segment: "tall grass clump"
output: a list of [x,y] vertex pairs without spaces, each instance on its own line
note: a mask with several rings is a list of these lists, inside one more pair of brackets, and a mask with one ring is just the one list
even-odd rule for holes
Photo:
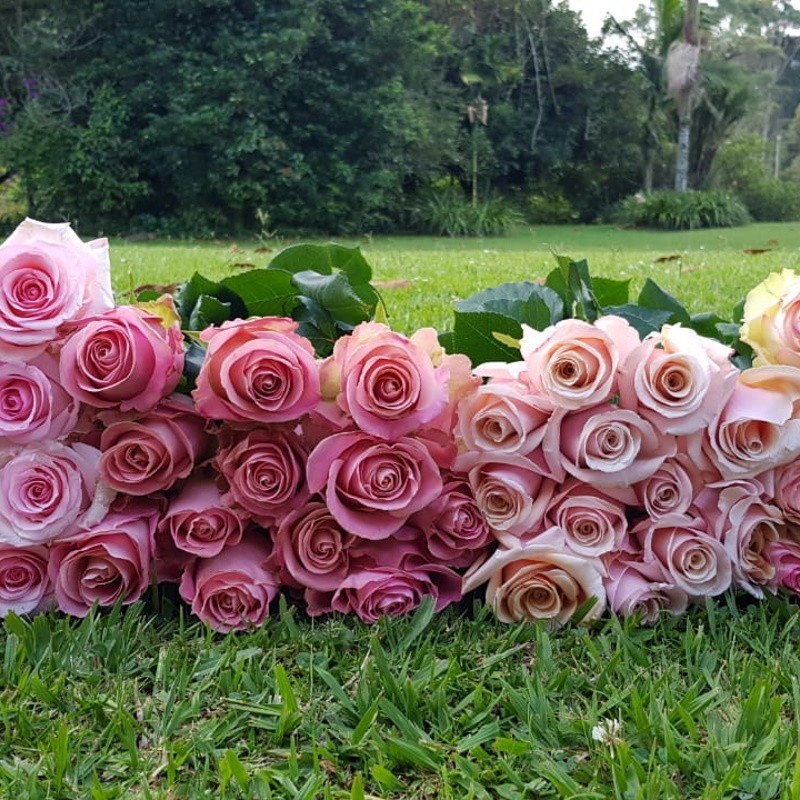
[[617,221],[624,225],[635,227],[645,227],[669,230],[693,230],[702,228],[733,227],[747,224],[751,219],[746,207],[739,199],[728,193],[721,190],[680,192],[662,190],[646,195],[636,195],[628,198],[620,205],[617,216]]

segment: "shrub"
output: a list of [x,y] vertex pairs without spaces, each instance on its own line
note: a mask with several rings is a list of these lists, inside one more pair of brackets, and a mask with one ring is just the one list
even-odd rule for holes
[[639,227],[650,227],[671,230],[689,230],[701,228],[724,227],[732,227],[746,224],[749,220],[748,210],[739,199],[724,191],[694,191],[682,193],[669,190],[662,190],[646,195],[639,194],[625,199],[620,206],[616,218],[619,223]]
[[496,196],[482,198],[474,205],[458,184],[448,183],[436,187],[421,195],[412,213],[412,225],[421,232],[436,235],[476,237],[503,235],[507,234],[524,221],[521,215],[508,201]]
[[569,224],[578,221],[580,214],[562,192],[557,190],[533,195],[528,198],[526,211],[528,219],[532,224]]

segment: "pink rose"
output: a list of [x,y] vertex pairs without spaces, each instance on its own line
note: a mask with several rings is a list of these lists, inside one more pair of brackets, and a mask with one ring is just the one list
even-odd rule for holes
[[44,543],[63,535],[99,522],[107,511],[115,493],[99,482],[98,465],[100,454],[96,449],[78,443],[69,446],[55,442],[46,442],[7,453],[5,462],[0,467],[0,542],[18,546]]
[[12,612],[18,615],[35,613],[45,608],[51,600],[52,586],[48,576],[48,551],[46,547],[36,546],[19,547],[0,545],[0,619]]
[[66,322],[106,311],[113,307],[107,242],[104,238],[85,245],[67,224],[46,224],[26,218],[0,248],[0,358],[7,360],[29,359],[42,352],[47,344],[57,338],[60,326]]
[[77,402],[65,391],[59,382],[57,361],[50,353],[44,353],[27,363],[0,363],[0,437],[16,444],[25,444],[36,441],[59,439],[69,433],[77,425],[79,407]]
[[453,568],[466,567],[475,562],[493,540],[492,532],[480,511],[468,483],[456,475],[445,482],[440,496],[422,510],[413,515],[411,522],[419,527],[424,534],[427,550],[434,559]]
[[675,455],[677,448],[675,437],[665,434],[654,425],[633,411],[618,408],[608,403],[568,414],[563,418],[560,428],[554,427],[548,431],[544,447],[554,451],[561,450],[561,464],[567,472],[582,481],[602,488],[627,485],[641,481],[653,475],[666,458]]
[[437,465],[424,444],[412,438],[402,437],[392,443],[361,433],[342,433],[330,437],[319,444],[310,455],[307,463],[308,485],[311,493],[324,491],[328,507],[341,526],[349,532],[367,539],[385,539],[398,530],[412,514],[420,510],[438,497],[442,490],[442,479]]
[[688,511],[696,495],[703,487],[702,477],[693,467],[685,456],[680,455],[666,459],[653,474],[635,486],[639,502],[650,516],[655,518],[670,514],[682,514]]
[[467,453],[458,458],[455,466],[458,472],[465,472],[477,506],[498,540],[507,546],[514,546],[523,537],[537,528],[553,494],[555,483],[547,477],[547,471],[543,463],[521,455],[503,454],[495,456],[490,453]]
[[624,320],[616,316],[601,317],[594,325],[575,319],[564,320],[542,331],[537,331],[524,324],[520,350],[526,364],[528,376],[534,388],[540,391],[558,408],[574,410],[596,405],[609,399],[617,390],[617,370],[621,360],[639,343],[638,333]]
[[157,518],[145,505],[133,504],[124,511],[112,511],[97,525],[79,536],[57,541],[52,547],[48,573],[54,585],[57,606],[62,612],[79,617],[85,617],[95,602],[102,607],[110,606],[120,601],[127,606],[143,596],[150,583],[152,558],[152,544]]
[[655,624],[662,609],[673,615],[679,615],[686,610],[688,603],[688,595],[671,581],[667,572],[657,560],[646,563],[635,560],[632,556],[611,558],[607,564],[607,576],[605,584],[611,610],[616,614],[626,617],[641,614],[643,624]]
[[192,477],[170,503],[165,515],[160,519],[158,533],[170,536],[178,549],[197,556],[207,558],[217,555],[226,546],[236,544],[242,537],[245,526],[243,518],[223,505],[221,494],[212,478]]
[[526,455],[541,444],[552,410],[551,402],[535,395],[523,381],[493,381],[463,398],[458,407],[458,431],[467,449],[496,453],[502,452]]
[[[776,467],[770,476],[772,483],[773,502],[777,505],[788,521],[800,525],[800,459]],[[760,476],[763,482],[764,476]]]
[[635,526],[633,532],[643,544],[645,563],[655,559],[669,577],[669,582],[686,593],[690,599],[721,594],[730,587],[732,579],[732,562],[723,545],[708,533],[704,520],[694,517],[676,514],[657,519],[647,519]]
[[102,434],[100,443],[102,452],[100,468],[102,478],[110,487],[127,494],[141,496],[168,489],[178,480],[189,475],[208,447],[209,438],[204,429],[205,421],[196,414],[188,397],[175,395],[164,400],[149,413],[134,415],[111,413],[102,415],[107,427]]
[[224,633],[257,627],[263,624],[268,615],[270,602],[277,596],[279,588],[274,573],[266,566],[270,555],[270,545],[267,539],[254,533],[243,538],[238,544],[224,548],[218,555],[208,559],[199,559],[184,572],[179,589],[181,597],[191,605],[192,612],[214,630]]
[[116,408],[123,412],[132,411],[147,412],[175,390],[180,379],[184,364],[183,340],[178,320],[165,327],[162,317],[137,307],[119,306],[103,314],[82,320],[66,339],[60,354],[60,380],[65,389],[78,400],[97,408]]
[[774,582],[778,585],[797,595],[800,595],[800,543],[789,539],[780,539],[769,543],[766,553],[775,570]]
[[545,513],[545,528],[556,526],[563,532],[566,546],[574,553],[579,555],[597,557],[615,550],[620,550],[626,542],[628,528],[625,505],[605,495],[598,489],[571,478],[562,485],[558,494],[553,497]]
[[446,370],[435,370],[429,353],[406,337],[379,323],[367,322],[357,326],[350,335],[336,340],[332,358],[338,373],[340,388],[337,404],[351,416],[357,427],[366,432],[387,439],[408,434],[431,422],[444,410],[448,402]]
[[305,502],[309,495],[305,478],[306,453],[297,435],[290,431],[264,428],[243,431],[223,430],[220,439],[220,446],[214,462],[229,488],[223,496],[223,502],[231,507],[240,509],[249,514],[260,524],[266,527],[273,525],[285,515]]
[[719,412],[733,390],[738,372],[724,356],[721,363],[719,350],[731,352],[715,341],[699,336],[695,331],[677,326],[665,326],[660,333],[651,335],[628,356],[620,372],[620,406],[638,411],[666,433],[679,434],[692,434],[704,429]]
[[309,412],[321,401],[320,380],[311,342],[296,333],[298,323],[286,318],[267,317],[224,322],[220,328],[207,328],[201,335],[208,348],[193,394],[198,412],[207,418],[240,422],[256,421],[267,423],[284,422],[297,419]]
[[546,540],[533,542],[520,547],[499,549],[482,564],[465,575],[463,589],[465,593],[487,582],[486,601],[501,622],[548,620],[562,624],[567,622],[587,600],[594,597],[595,603],[585,616],[586,621],[601,617],[606,604],[606,594],[603,585],[603,566],[599,560],[567,553],[555,541],[551,543]]

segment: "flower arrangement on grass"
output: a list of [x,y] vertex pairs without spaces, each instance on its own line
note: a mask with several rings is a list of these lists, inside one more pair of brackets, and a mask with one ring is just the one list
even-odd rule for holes
[[[744,326],[689,312],[649,285],[632,305],[617,282],[592,282],[583,265],[563,261],[545,285],[511,285],[459,304],[453,335],[423,329],[408,337],[375,320],[383,313],[365,261],[347,248],[284,250],[257,279],[270,281],[272,306],[240,275],[217,284],[196,276],[177,293],[114,306],[106,242],[84,243],[67,227],[28,220],[0,249],[0,615],[49,609],[83,617],[93,607],[138,601],[152,583],[172,583],[195,615],[221,633],[263,624],[279,592],[300,603],[310,616],[351,612],[367,623],[413,610],[428,596],[437,611],[480,588],[500,620],[594,620],[606,611],[651,622],[662,612],[681,614],[690,603],[737,588],[759,599],[766,592],[800,592],[800,336],[796,310],[800,279],[787,271],[764,282],[747,300]],[[745,365],[749,344],[756,353],[756,366]]]

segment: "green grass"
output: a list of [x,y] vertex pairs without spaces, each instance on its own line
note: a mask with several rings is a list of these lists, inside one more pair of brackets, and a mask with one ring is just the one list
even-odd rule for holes
[[[539,625],[502,626],[478,606],[449,610],[433,618],[427,606],[410,618],[367,627],[353,619],[305,620],[281,608],[261,631],[222,637],[191,621],[166,598],[158,614],[148,605],[94,615],[81,622],[47,614],[32,621],[8,618],[0,633],[0,798],[321,798],[576,799],[727,798],[800,799],[800,612],[796,603],[782,599],[738,605],[727,598],[648,628],[611,619],[590,630],[572,626],[552,632]],[[366,248],[380,280],[410,280],[411,287],[385,289],[395,323],[407,330],[423,324],[446,325],[451,300],[505,280],[541,278],[552,264],[547,245],[576,257],[587,257],[596,275],[654,277],[695,309],[728,310],[735,300],[769,271],[799,265],[800,226],[761,226],[724,233],[646,234],[603,228],[548,228],[510,239],[472,242],[413,239],[371,241]],[[219,278],[237,261],[265,262],[250,244],[235,254],[226,245],[113,244],[116,287],[179,280],[196,269]],[[610,744],[593,740],[592,727],[618,719],[621,729]],[[684,259],[653,266],[653,257],[684,252]],[[748,257],[739,250],[770,246],[774,252]]]

